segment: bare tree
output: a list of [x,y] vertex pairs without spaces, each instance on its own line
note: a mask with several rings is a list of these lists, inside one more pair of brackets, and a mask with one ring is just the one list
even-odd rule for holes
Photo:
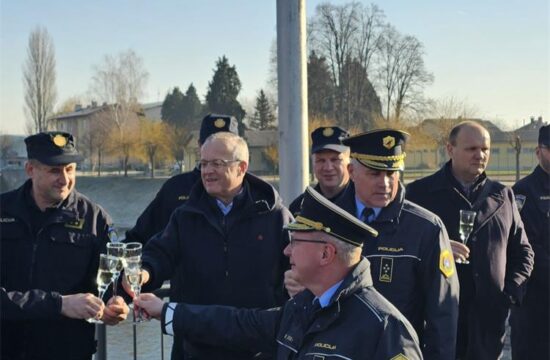
[[23,68],[24,97],[26,106],[25,110],[30,118],[27,125],[27,131],[32,130],[31,132],[41,132],[48,129],[48,118],[52,114],[54,105],[56,98],[56,78],[55,65],[56,65],[54,44],[46,28],[42,27],[38,27],[32,31],[29,37],[27,52],[27,58]]
[[142,59],[131,49],[116,56],[106,55],[102,64],[94,68],[94,75],[92,79],[91,91],[99,101],[104,102],[110,109],[110,119],[117,132],[118,141],[113,140],[114,148],[119,154],[125,175],[127,175],[127,168],[133,147],[132,138],[129,134],[137,125],[138,121],[137,114],[139,110],[139,101],[143,96],[146,83],[148,79],[148,73],[144,68]]
[[378,70],[378,78],[385,94],[384,95],[386,111],[385,117],[389,120],[392,116],[397,119],[407,110],[419,111],[426,107],[427,103],[423,97],[423,91],[425,87],[433,82],[433,75],[427,71],[423,60],[424,52],[422,43],[413,36],[405,36],[401,34],[392,26],[388,26],[379,44],[380,52],[380,66]]

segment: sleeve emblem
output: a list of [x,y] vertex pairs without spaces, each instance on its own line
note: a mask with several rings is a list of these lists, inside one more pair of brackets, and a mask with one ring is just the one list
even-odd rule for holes
[[455,271],[453,256],[450,250],[446,249],[442,251],[441,250],[440,257],[439,266],[440,270],[446,278],[447,278],[453,275]]

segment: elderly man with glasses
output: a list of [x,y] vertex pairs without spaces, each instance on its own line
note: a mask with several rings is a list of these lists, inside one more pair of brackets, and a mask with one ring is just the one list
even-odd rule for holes
[[[200,161],[201,181],[195,184],[186,203],[175,210],[166,228],[159,234],[147,242],[143,252],[143,281],[147,290],[160,287],[163,281],[172,278],[172,301],[200,304],[219,304],[251,308],[267,308],[280,305],[284,302],[283,275],[289,264],[282,252],[289,240],[283,228],[292,219],[289,211],[284,207],[278,194],[272,186],[247,172],[249,154],[246,142],[237,135],[227,132],[220,132],[210,136],[202,146]],[[258,358],[254,352],[245,350],[233,351],[185,340],[176,334],[171,359],[247,359]]]
[[292,240],[284,250],[298,279],[307,289],[285,303],[285,307],[267,310],[251,309],[237,309],[233,307],[188,305],[184,303],[165,303],[151,294],[143,294],[135,301],[152,316],[160,320],[163,332],[180,334],[199,342],[276,353],[275,359],[368,359],[372,360],[405,359],[422,359],[417,334],[405,317],[374,288],[369,261],[361,256],[362,243],[373,241],[376,231],[343,210],[309,187],[305,192],[301,213],[287,228],[291,231]]

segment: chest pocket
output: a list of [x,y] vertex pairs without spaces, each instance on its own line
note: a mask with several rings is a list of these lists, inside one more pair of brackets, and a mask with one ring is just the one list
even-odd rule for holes
[[51,271],[56,277],[55,281],[59,281],[59,286],[75,285],[80,282],[92,273],[95,275],[95,269],[91,269],[93,260],[97,258],[97,238],[92,234],[71,229],[60,224],[54,226],[48,236],[47,240],[48,255],[41,259],[43,262],[40,267],[47,271]]

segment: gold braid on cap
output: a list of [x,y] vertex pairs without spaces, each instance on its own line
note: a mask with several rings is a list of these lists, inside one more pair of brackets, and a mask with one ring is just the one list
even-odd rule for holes
[[389,156],[382,156],[365,154],[353,153],[350,154],[350,157],[355,158],[360,160],[373,161],[399,161],[404,160],[405,156],[406,158],[406,153],[403,152],[402,154]]
[[324,231],[328,233],[332,232],[331,231],[330,227],[325,227],[323,223],[314,221],[303,217],[301,216],[297,216],[295,221],[305,224],[318,231]]

